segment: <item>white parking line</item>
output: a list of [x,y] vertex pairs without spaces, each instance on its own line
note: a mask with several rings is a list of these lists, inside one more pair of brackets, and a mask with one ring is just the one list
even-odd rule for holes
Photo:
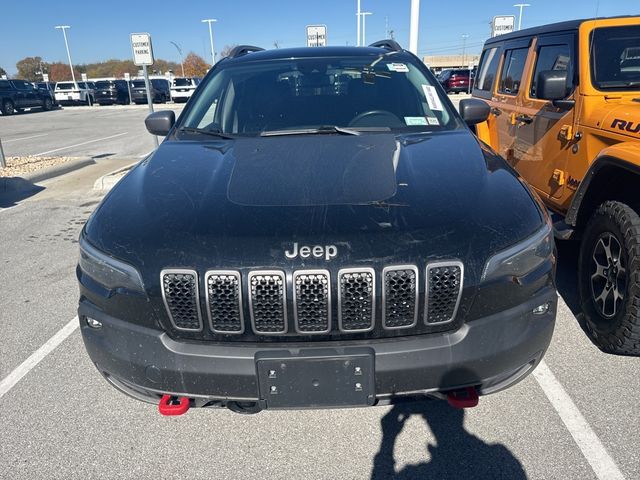
[[59,148],[39,153],[34,154],[33,156],[40,156],[64,150],[97,142],[109,139],[118,137],[127,134],[128,132],[121,133],[85,142],[69,146]]
[[570,433],[599,480],[624,480],[624,476],[608,453],[606,449],[558,380],[543,360],[533,373],[534,377]]
[[42,137],[48,135],[46,132],[45,134],[33,135],[31,136],[18,138],[14,139],[4,140],[3,143],[7,143],[16,141],[25,140]]
[[[624,476],[602,443],[558,380],[543,359],[538,366],[533,375],[566,427],[599,480],[625,480]],[[78,317],[76,316],[6,377],[0,383],[0,398],[10,391],[16,384],[77,329],[79,325]]]
[[77,315],[67,324],[55,334],[50,339],[31,355],[21,364],[17,367],[6,377],[0,383],[0,398],[10,391],[20,380],[34,368],[50,353],[77,329],[80,324]]

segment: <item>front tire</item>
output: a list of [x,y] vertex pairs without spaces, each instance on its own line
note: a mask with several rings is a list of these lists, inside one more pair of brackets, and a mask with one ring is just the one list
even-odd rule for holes
[[579,263],[579,288],[586,330],[593,342],[602,350],[608,353],[628,355],[640,355],[640,216],[628,205],[615,201],[607,201],[598,207],[587,224],[582,241]]
[[49,98],[45,98],[43,104],[43,110],[48,111],[50,111],[53,107],[53,103],[51,99]]

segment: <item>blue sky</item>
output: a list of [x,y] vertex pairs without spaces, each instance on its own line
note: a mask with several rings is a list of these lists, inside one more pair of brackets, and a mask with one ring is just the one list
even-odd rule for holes
[[[131,58],[129,33],[148,31],[152,36],[155,54],[160,58],[178,61],[178,53],[170,41],[178,43],[185,53],[193,51],[210,59],[208,28],[200,20],[206,18],[218,18],[214,33],[216,52],[228,44],[252,44],[271,49],[275,40],[282,47],[302,46],[305,41],[305,24],[327,24],[329,45],[356,44],[356,0],[297,1],[293,0],[171,1],[156,0],[152,2],[131,0],[43,2],[19,2],[4,0],[2,8],[2,30],[0,34],[0,65],[11,74],[15,72],[16,61],[27,56],[41,56],[47,61],[67,61],[62,33],[53,26],[60,24],[70,25],[69,40],[73,63],[84,63],[115,58]],[[494,15],[517,14],[517,9],[512,6],[517,1],[487,0],[468,0],[448,1],[421,0],[419,54],[460,54],[463,34],[468,35],[467,52],[478,52],[489,33],[488,23]],[[599,16],[640,14],[640,5],[637,0],[527,0],[532,6],[525,9],[522,28],[564,20]],[[408,46],[410,0],[361,0],[363,10],[373,12],[367,19],[367,42],[372,42],[385,37],[385,17],[401,45]]]

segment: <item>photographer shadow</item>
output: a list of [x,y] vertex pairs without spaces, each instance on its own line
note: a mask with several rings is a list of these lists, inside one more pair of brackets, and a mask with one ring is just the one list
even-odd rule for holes
[[[426,400],[398,403],[381,419],[382,439],[380,448],[375,457],[371,480],[392,479],[489,479],[494,480],[501,479],[518,480],[527,478],[520,461],[503,444],[489,444],[464,429],[464,410],[452,408],[447,402],[438,400]],[[413,415],[420,415],[432,431],[436,444],[427,442],[427,450],[430,456],[430,460],[418,464],[408,465],[396,472],[395,467],[394,450],[397,439],[403,429],[406,422]],[[423,438],[417,438],[416,442],[422,442]]]

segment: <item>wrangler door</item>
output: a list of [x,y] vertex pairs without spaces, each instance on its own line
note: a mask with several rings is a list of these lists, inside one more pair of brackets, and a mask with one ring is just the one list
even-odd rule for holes
[[566,100],[573,100],[575,85],[575,36],[572,34],[556,35],[539,36],[534,42],[533,61],[527,73],[527,81],[523,81],[523,89],[522,104],[516,117],[517,140],[509,160],[519,173],[550,203],[558,206],[567,180],[565,173],[570,150],[572,145],[575,109],[568,106],[561,108],[555,107],[552,102],[537,98],[536,85],[538,74],[544,71],[568,71],[568,76]]

